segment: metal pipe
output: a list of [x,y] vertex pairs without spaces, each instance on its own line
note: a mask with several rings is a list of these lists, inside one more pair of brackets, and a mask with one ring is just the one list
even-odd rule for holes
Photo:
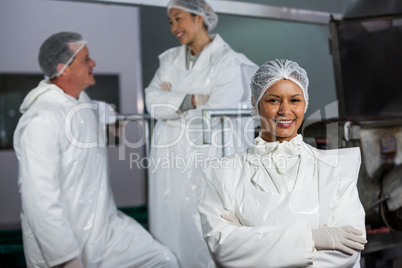
[[[251,109],[204,109],[202,110],[203,120],[203,143],[206,144],[211,144],[212,126],[212,122],[211,124],[212,117],[221,117],[223,121],[223,117],[227,116],[229,117],[240,116],[242,117],[251,116]],[[222,135],[224,135],[223,132],[222,130]]]
[[[326,12],[311,10],[300,9],[288,7],[281,7],[247,2],[233,1],[216,0],[214,1],[210,1],[210,4],[214,10],[218,13],[239,16],[289,21],[318,24],[324,25],[328,25],[330,20],[331,16],[337,19],[341,19],[342,15],[334,12],[333,14]],[[78,2],[97,3],[142,6],[166,7],[167,0],[52,0],[55,1],[63,1]]]
[[148,114],[120,114],[119,116],[119,120],[127,121],[128,122],[132,121],[136,121],[143,124],[143,137],[145,141],[145,155],[149,157],[150,149],[150,142],[152,130],[151,124],[152,125],[154,119]]

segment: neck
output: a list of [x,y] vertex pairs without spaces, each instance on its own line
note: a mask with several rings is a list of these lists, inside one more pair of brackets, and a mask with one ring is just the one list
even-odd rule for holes
[[189,49],[190,48],[192,55],[195,55],[201,52],[205,46],[206,46],[212,41],[208,34],[206,30],[205,30],[197,36],[197,38],[192,42],[188,44]]
[[81,89],[76,86],[65,79],[61,79],[60,77],[57,77],[52,80],[51,81],[51,82],[60,88],[67,94],[77,99],[78,99],[80,94],[84,89]]

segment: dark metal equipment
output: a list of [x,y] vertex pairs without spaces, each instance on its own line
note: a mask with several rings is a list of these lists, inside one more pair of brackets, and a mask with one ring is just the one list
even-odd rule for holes
[[369,3],[379,6],[379,1],[353,1],[343,20],[330,19],[330,48],[333,61],[338,101],[339,118],[325,120],[305,125],[302,130],[305,140],[318,148],[329,149],[356,147],[360,147],[362,160],[358,183],[359,195],[366,212],[366,220],[368,239],[368,243],[364,252],[368,253],[402,245],[402,73],[402,3],[395,1],[384,1],[381,8],[373,9]]

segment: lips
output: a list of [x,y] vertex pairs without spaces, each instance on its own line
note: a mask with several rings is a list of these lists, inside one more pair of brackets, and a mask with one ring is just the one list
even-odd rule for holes
[[282,127],[290,127],[294,121],[295,120],[283,119],[274,119],[274,122],[278,125]]
[[184,34],[184,32],[178,32],[177,34],[176,32],[176,36],[179,40]]

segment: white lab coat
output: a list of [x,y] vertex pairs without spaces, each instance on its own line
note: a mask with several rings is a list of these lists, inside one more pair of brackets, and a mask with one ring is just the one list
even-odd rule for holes
[[85,92],[81,93],[78,100],[64,93],[59,87],[45,80],[28,94],[21,106],[22,116],[14,133],[14,144],[19,164],[19,176],[18,183],[22,200],[21,216],[23,236],[24,251],[28,267],[53,267],[76,257],[88,268],[95,267],[176,267],[176,260],[169,250],[155,241],[137,222],[116,209],[109,183],[107,152],[105,145],[105,126],[99,123],[99,117],[97,113],[97,105],[93,104]]
[[[203,145],[201,115],[202,109],[213,108],[246,108],[250,106],[250,94],[249,85],[252,74],[257,70],[257,66],[241,54],[236,53],[222,39],[219,35],[215,35],[214,39],[208,46],[204,48],[191,70],[186,70],[185,59],[186,46],[171,48],[159,56],[160,66],[149,86],[145,91],[147,110],[157,121],[153,134],[150,154],[152,165],[149,170],[149,212],[150,231],[161,243],[169,247],[176,255],[182,267],[206,267],[211,260],[202,234],[198,210],[198,203],[205,185],[199,166],[203,164],[206,157],[218,157],[222,155],[222,149],[214,145]],[[209,99],[205,104],[182,114],[176,112],[187,94],[200,94],[209,95]],[[238,141],[227,136],[227,145],[225,149],[235,151],[247,147],[243,137]],[[241,125],[237,119],[232,121],[234,126],[224,134],[240,132],[237,127]],[[162,90],[160,86],[162,82],[169,82],[172,86],[170,92]],[[220,140],[222,132],[213,132],[214,141]],[[216,129],[215,122],[212,127]]]
[[[251,148],[245,152],[221,159],[219,164],[209,165],[204,171],[207,183],[204,195],[199,206],[204,237],[218,267],[229,267],[360,267],[360,251],[351,256],[335,251],[315,251],[311,230],[325,226],[336,227],[350,225],[365,232],[365,212],[360,202],[356,185],[360,164],[360,152],[358,148],[353,148],[325,151],[316,149],[302,142],[300,148],[300,162],[293,190],[287,190],[285,176],[278,176],[263,150]],[[243,226],[239,227],[229,223],[219,215],[226,213],[235,215]]]

